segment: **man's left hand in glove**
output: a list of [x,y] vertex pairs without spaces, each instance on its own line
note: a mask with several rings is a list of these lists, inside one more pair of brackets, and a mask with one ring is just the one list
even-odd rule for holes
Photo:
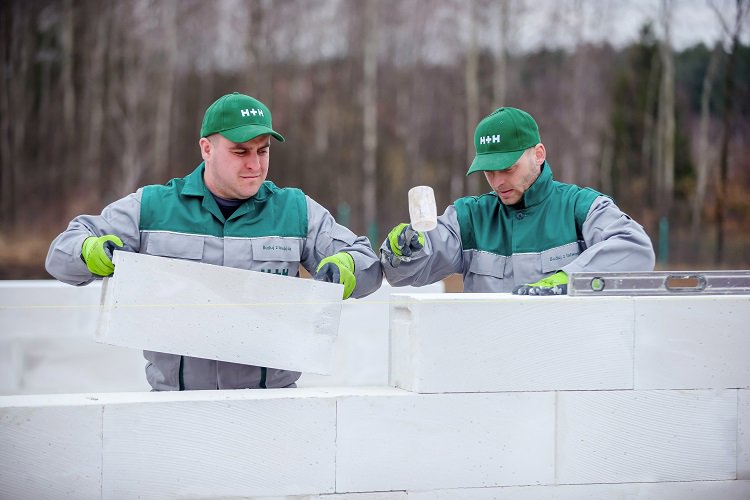
[[322,259],[316,270],[314,277],[315,280],[344,284],[343,300],[350,297],[356,285],[356,278],[354,274],[355,269],[353,257],[348,252],[340,252]]
[[512,293],[519,295],[563,295],[567,294],[568,275],[564,271],[559,271],[551,275],[541,279],[534,283],[521,285],[514,288]]

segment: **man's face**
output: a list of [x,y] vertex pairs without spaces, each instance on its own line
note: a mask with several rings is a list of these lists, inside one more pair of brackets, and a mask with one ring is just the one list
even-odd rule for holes
[[525,192],[534,182],[540,174],[540,167],[544,161],[545,157],[545,151],[542,143],[525,151],[516,163],[508,169],[500,171],[485,171],[484,174],[490,186],[496,193],[504,205],[513,205],[519,202]]
[[218,134],[214,134],[208,138],[201,138],[199,144],[205,165],[204,182],[212,193],[224,199],[246,199],[255,195],[266,178],[268,172],[270,151],[270,135],[262,135],[243,143],[235,143]]

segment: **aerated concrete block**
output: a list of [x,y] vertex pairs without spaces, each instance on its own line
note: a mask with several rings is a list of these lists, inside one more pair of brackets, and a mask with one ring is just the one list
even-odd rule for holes
[[253,365],[324,374],[330,371],[334,344],[339,326],[343,289],[342,285],[127,252],[115,252],[116,275],[104,283],[101,320],[96,337],[97,341],[115,345]]
[[18,346],[18,341],[13,340],[7,341],[0,340],[0,395],[9,394],[18,394],[22,374],[22,370]]
[[100,281],[83,287],[76,287],[52,280],[7,280],[0,283],[0,340],[56,337],[82,337],[91,338],[96,329],[101,289]]
[[740,479],[750,480],[750,390],[738,390],[739,399],[738,404],[738,441],[737,478]]
[[441,490],[421,492],[409,492],[408,496],[409,500],[538,500],[544,499],[557,500],[607,500],[612,499],[637,500],[747,500],[750,496],[750,481],[705,481],[701,482],[682,482],[572,485],[509,487]]
[[391,385],[420,393],[621,389],[632,389],[633,343],[633,304],[630,298],[533,297],[504,294],[415,294],[411,295],[394,295],[391,307]]
[[90,335],[85,338],[56,338],[21,340],[17,341],[18,355],[21,372],[17,394],[42,394],[84,392],[134,391],[147,391],[152,390],[145,377],[146,362],[141,351],[107,345],[95,342]]
[[339,398],[336,467],[336,492],[354,492],[450,488],[553,483],[554,479],[554,418],[555,393],[442,394]]
[[14,396],[0,397],[0,498],[7,499],[97,499],[101,496],[102,405],[82,395],[60,395],[56,396]]
[[725,480],[735,479],[737,467],[737,390],[697,391],[608,391],[562,392],[558,394],[557,433],[557,484]]
[[253,497],[333,493],[335,480],[336,399],[323,393],[311,396],[301,388],[256,391],[193,391],[189,393],[160,393],[142,394],[128,402],[127,395],[107,396],[104,418],[103,499],[223,498]]
[[394,293],[442,293],[445,289],[443,281],[421,287],[393,287],[384,280],[382,285],[378,290],[364,298],[348,299],[343,302],[339,330],[335,346],[334,367],[330,375],[302,374],[297,383],[298,387],[363,386],[386,386],[389,382],[389,318],[390,296]]
[[750,388],[750,296],[745,295],[727,296],[695,296],[635,297],[635,389],[655,389]]

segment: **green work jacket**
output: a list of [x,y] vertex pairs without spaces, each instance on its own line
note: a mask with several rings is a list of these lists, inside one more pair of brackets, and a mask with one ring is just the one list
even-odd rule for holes
[[[51,243],[46,262],[46,271],[61,281],[75,285],[86,285],[98,277],[92,275],[81,258],[81,247],[86,237],[113,234],[121,238],[127,251],[296,277],[301,265],[312,275],[323,258],[345,250],[352,256],[355,264],[356,286],[351,297],[362,297],[378,289],[383,281],[378,259],[366,237],[358,236],[336,222],[329,212],[297,188],[279,188],[269,181],[263,183],[256,195],[243,202],[230,217],[225,218],[203,180],[204,164],[200,164],[188,177],[170,180],[167,184],[146,186],[104,208],[100,215],[82,215],[73,219],[66,230]],[[147,380],[155,390],[264,388],[293,386],[301,374],[295,372],[149,351],[145,351]]]
[[389,283],[395,286],[430,284],[455,273],[463,274],[464,290],[468,292],[511,292],[515,286],[534,282],[559,270],[568,273],[586,271],[653,271],[654,253],[650,239],[641,226],[620,210],[610,198],[591,189],[554,181],[550,166],[545,162],[538,177],[516,205],[505,206],[495,192],[458,199],[439,217],[437,227],[425,234],[425,246],[407,261],[394,268],[387,257],[391,254],[387,238],[381,247],[384,274]]

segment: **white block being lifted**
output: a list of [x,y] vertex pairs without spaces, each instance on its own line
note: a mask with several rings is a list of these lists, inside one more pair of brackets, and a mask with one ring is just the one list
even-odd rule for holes
[[339,325],[343,291],[342,285],[127,252],[115,252],[114,260],[116,271],[113,278],[107,279],[103,287],[100,321],[95,340],[108,344],[231,362],[299,371],[326,374],[330,372],[334,345]]
[[684,295],[659,297],[635,297],[635,358],[634,379],[635,389],[655,389],[750,388],[750,295],[703,296]]
[[391,308],[391,385],[418,393],[630,389],[633,384],[633,302],[629,297],[596,298],[566,297],[533,297],[504,294],[393,294]]
[[557,430],[557,484],[726,480],[736,479],[737,463],[737,390],[713,391],[709,390],[671,391],[574,391],[558,393]]

